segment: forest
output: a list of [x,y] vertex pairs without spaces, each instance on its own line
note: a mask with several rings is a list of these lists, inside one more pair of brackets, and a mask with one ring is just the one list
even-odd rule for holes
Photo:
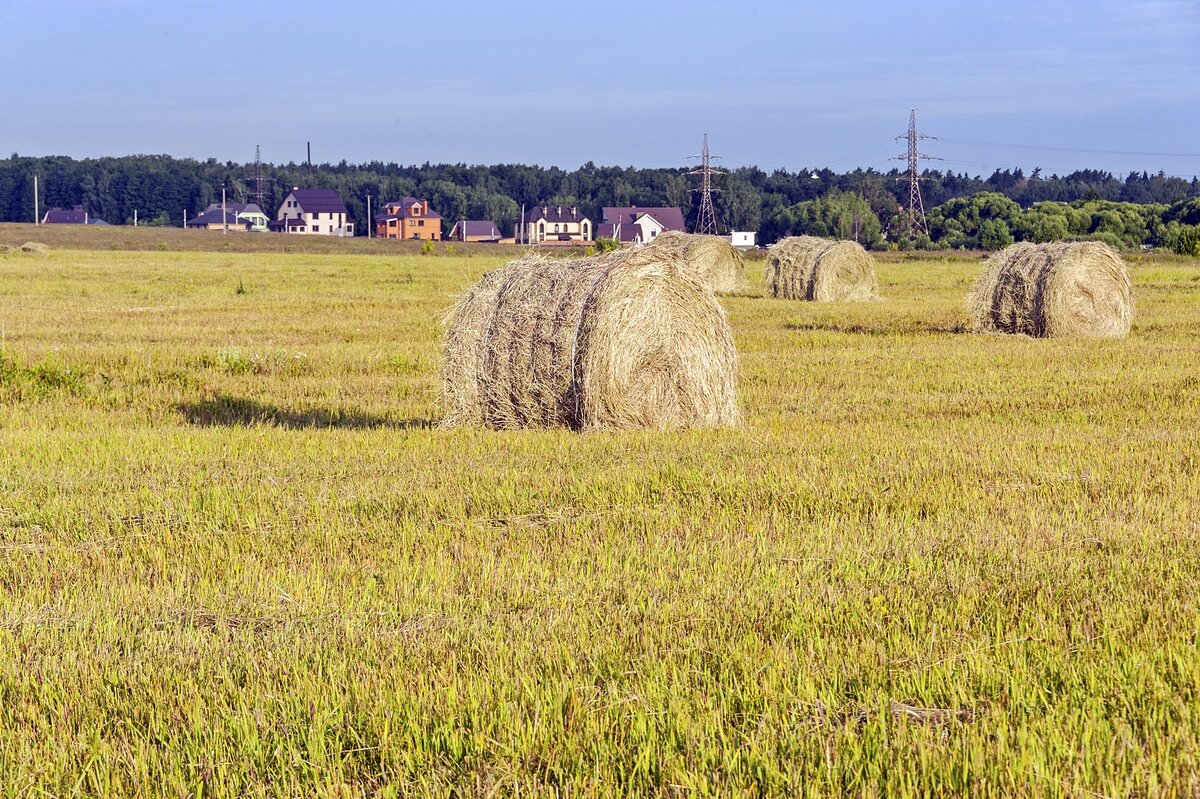
[[[1056,238],[1097,238],[1124,248],[1177,245],[1194,239],[1200,220],[1200,181],[1135,171],[1122,178],[1103,170],[1083,170],[1060,176],[1015,168],[995,171],[987,177],[929,169],[922,174],[921,188],[930,234],[909,235],[902,203],[908,203],[908,185],[905,173],[858,169],[840,174],[825,168],[765,171],[757,167],[738,167],[717,179],[715,201],[720,229],[758,231],[761,245],[788,235],[809,234],[855,239],[870,247],[995,248],[1017,240],[1041,241]],[[408,166],[377,161],[356,164],[263,164],[264,211],[272,215],[292,186],[338,189],[358,230],[366,231],[368,196],[375,207],[407,195],[427,199],[446,221],[446,231],[459,219],[491,219],[510,235],[525,205],[575,205],[598,221],[603,206],[680,206],[691,223],[697,207],[694,185],[685,168],[648,169],[587,164],[573,170],[520,164],[481,165],[447,164]],[[84,206],[92,216],[113,224],[132,224],[136,211],[140,224],[181,226],[185,218],[220,200],[223,187],[230,201],[254,201],[255,165],[150,155],[77,159],[66,157],[26,157],[15,154],[0,161],[0,222],[34,220],[34,175],[39,181],[40,208]]]

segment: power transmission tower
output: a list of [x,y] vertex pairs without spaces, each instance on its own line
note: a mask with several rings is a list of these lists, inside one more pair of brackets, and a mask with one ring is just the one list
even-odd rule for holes
[[700,159],[701,165],[698,169],[691,171],[689,175],[699,175],[701,179],[701,187],[694,190],[700,194],[700,206],[698,212],[695,233],[717,235],[717,227],[715,211],[712,200],[712,194],[720,190],[712,188],[712,175],[724,174],[723,170],[713,168],[711,164],[713,160],[720,159],[710,153],[707,133],[704,133],[703,148],[701,155],[691,157]]
[[919,186],[919,161],[924,160],[939,160],[918,151],[918,140],[936,138],[918,133],[916,125],[916,108],[910,110],[910,122],[907,134],[896,137],[897,142],[902,139],[907,140],[907,153],[894,157],[893,160],[906,160],[908,166],[909,202],[905,212],[907,238],[915,239],[918,234],[929,235],[928,227]]
[[264,209],[265,197],[265,191],[264,184],[273,180],[264,176],[263,164],[261,160],[261,149],[259,145],[256,145],[255,167],[254,178],[254,193],[255,203],[260,210]]

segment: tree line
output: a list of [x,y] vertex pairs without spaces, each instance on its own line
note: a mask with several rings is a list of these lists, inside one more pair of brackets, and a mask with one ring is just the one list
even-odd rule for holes
[[[758,231],[760,244],[803,233],[857,239],[870,247],[900,242],[928,247],[989,247],[1010,238],[1036,240],[1049,236],[1098,237],[1126,247],[1165,244],[1199,222],[1189,202],[1200,196],[1200,181],[1136,171],[1122,178],[1101,170],[1083,170],[1062,176],[997,169],[987,178],[930,169],[923,173],[921,185],[931,235],[908,242],[901,229],[908,192],[907,178],[901,171],[805,169],[794,171],[739,167],[717,180],[716,208],[721,228]],[[355,164],[343,163],[264,165],[264,210],[272,217],[291,187],[333,188],[340,193],[359,232],[366,230],[368,196],[377,210],[383,203],[408,195],[427,200],[444,218],[446,231],[459,219],[491,219],[508,235],[514,230],[523,206],[558,205],[579,207],[589,218],[600,220],[602,206],[679,206],[692,225],[698,201],[686,168],[646,169],[586,164],[574,170],[518,164],[485,165],[445,164],[402,165],[377,161]],[[225,194],[232,201],[254,201],[254,165],[150,155],[80,159],[64,157],[23,157],[15,154],[0,162],[0,222],[34,220],[34,175],[39,176],[41,208],[83,205],[90,215],[114,224],[131,223],[136,210],[140,224],[179,225]]]

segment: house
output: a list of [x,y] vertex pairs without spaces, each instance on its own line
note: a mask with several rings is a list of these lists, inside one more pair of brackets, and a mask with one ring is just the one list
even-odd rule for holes
[[594,224],[574,206],[569,207],[544,205],[534,207],[531,213],[526,216],[520,237],[526,242],[544,244],[567,244],[592,241],[595,228]]
[[454,241],[471,242],[498,243],[501,238],[499,230],[495,223],[489,220],[482,221],[470,220],[465,220],[456,223],[452,229],[449,238]]
[[756,232],[751,232],[731,231],[729,234],[721,237],[729,241],[735,249],[754,249],[756,245]]
[[93,225],[108,225],[102,220],[89,216],[82,206],[74,206],[71,210],[55,207],[48,210],[44,215],[41,224],[70,224]]
[[603,222],[597,227],[596,234],[598,238],[608,238],[630,244],[641,244],[651,242],[661,233],[667,230],[686,232],[683,214],[679,207],[652,207],[642,208],[632,207],[603,207]]
[[294,188],[287,196],[276,214],[276,219],[268,224],[268,228],[273,231],[292,234],[342,236],[354,236],[354,224],[347,221],[348,213],[347,208],[336,191],[329,189],[304,189]]
[[270,222],[269,218],[255,203],[226,203],[223,217],[221,203],[212,203],[203,212],[187,222],[186,227],[190,229],[224,230],[228,224],[228,230],[261,232],[267,230]]
[[412,197],[403,197],[398,201],[386,203],[382,212],[375,217],[376,237],[406,240],[412,239],[434,241],[441,240],[442,217],[430,208],[427,200],[422,200]]

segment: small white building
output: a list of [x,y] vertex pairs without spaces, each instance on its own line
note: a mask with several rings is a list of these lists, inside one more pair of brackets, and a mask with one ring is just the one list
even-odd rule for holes
[[756,232],[746,232],[732,231],[727,235],[723,237],[729,240],[734,249],[753,249],[756,245]]

